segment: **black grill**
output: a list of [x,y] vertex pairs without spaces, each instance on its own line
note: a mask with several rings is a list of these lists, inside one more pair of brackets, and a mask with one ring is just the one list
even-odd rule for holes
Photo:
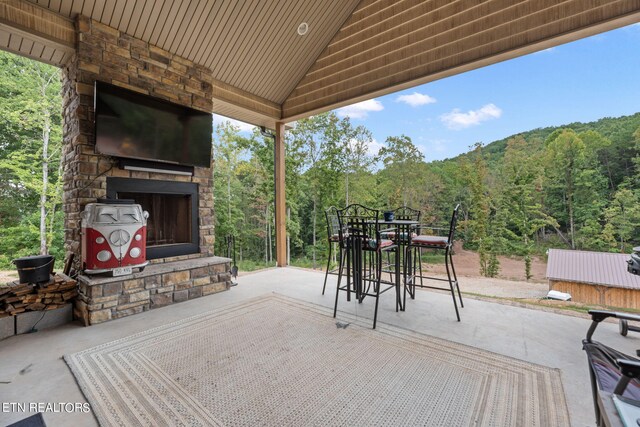
[[640,275],[640,247],[636,247],[634,248],[634,252],[635,253],[631,254],[631,258],[627,261],[628,265],[628,272],[635,275]]

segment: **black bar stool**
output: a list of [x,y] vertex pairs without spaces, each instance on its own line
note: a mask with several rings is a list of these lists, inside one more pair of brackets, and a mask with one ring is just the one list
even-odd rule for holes
[[[396,312],[399,305],[399,284],[394,282],[382,280],[382,260],[383,254],[389,251],[397,252],[398,247],[391,239],[381,239],[381,232],[389,232],[395,229],[379,230],[379,211],[367,208],[361,205],[353,204],[342,210],[338,210],[339,228],[343,233],[347,233],[345,250],[346,254],[346,268],[347,276],[346,285],[342,286],[338,283],[336,290],[336,297],[334,309],[334,319],[336,315],[340,290],[347,293],[347,301],[350,301],[351,293],[355,293],[356,298],[360,304],[368,296],[375,298],[375,303],[373,323],[373,329],[376,327],[379,296],[390,289],[396,289]],[[396,260],[400,259],[396,255]]]
[[[328,252],[328,257],[326,270],[322,293],[324,296],[328,275],[330,274],[338,276],[338,286],[340,283],[343,270],[343,265],[345,253],[344,249],[346,234],[341,232],[338,217],[338,209],[334,205],[325,210],[326,224],[327,222]],[[338,266],[332,270],[330,268],[334,247],[337,247]]]
[[[447,290],[451,292],[457,319],[460,322],[460,317],[455,293],[456,289],[461,307],[464,307],[453,262],[452,251],[458,213],[460,207],[459,203],[454,209],[446,236],[437,235],[434,231],[441,230],[445,230],[441,227],[434,227],[426,225],[421,225],[417,227],[418,235],[411,237],[409,244],[406,248],[405,261],[405,271],[411,271],[405,279],[404,296],[405,304],[407,291],[410,294],[411,298],[415,298],[415,289],[417,286],[430,289]],[[417,273],[417,264],[421,264],[420,254],[422,249],[443,250],[445,253],[445,263],[447,274],[447,279],[423,276],[421,266]],[[448,288],[429,286],[424,285],[422,279],[427,279],[448,282],[449,286]],[[420,234],[424,229],[428,229],[434,234]],[[420,279],[420,284],[416,283],[418,278]]]

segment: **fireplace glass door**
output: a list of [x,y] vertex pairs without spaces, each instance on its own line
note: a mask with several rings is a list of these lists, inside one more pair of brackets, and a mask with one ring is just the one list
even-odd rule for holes
[[190,243],[192,231],[191,216],[191,195],[161,194],[151,194],[129,193],[124,192],[117,194],[119,198],[135,200],[145,210],[150,214],[147,223],[147,247],[181,244],[186,243]]
[[199,242],[199,224],[198,217],[199,211],[198,184],[192,183],[113,177],[107,177],[107,197],[115,199],[129,199],[142,206],[149,214],[147,222],[147,259],[153,259],[171,257],[197,253],[200,251]]

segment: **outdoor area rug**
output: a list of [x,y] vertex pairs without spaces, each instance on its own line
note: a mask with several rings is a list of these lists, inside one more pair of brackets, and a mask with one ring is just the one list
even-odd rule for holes
[[64,357],[101,425],[190,426],[375,426],[565,426],[570,424],[559,370],[542,366],[379,323],[376,330],[370,329],[370,320],[340,315],[341,322],[350,322],[347,328],[337,328],[330,309],[274,294],[186,319]]

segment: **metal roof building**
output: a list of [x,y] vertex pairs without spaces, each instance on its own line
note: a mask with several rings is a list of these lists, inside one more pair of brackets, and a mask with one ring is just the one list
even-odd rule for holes
[[618,307],[640,309],[640,276],[633,275],[627,272],[627,260],[631,257],[627,254],[622,254],[599,252],[552,249],[548,251],[547,277],[549,281],[550,289],[570,293],[574,301]]
[[627,254],[622,254],[599,252],[553,249],[549,249],[546,277],[550,280],[555,280],[577,282],[623,288],[640,289],[640,276],[634,275],[627,272],[627,260],[631,257]]

